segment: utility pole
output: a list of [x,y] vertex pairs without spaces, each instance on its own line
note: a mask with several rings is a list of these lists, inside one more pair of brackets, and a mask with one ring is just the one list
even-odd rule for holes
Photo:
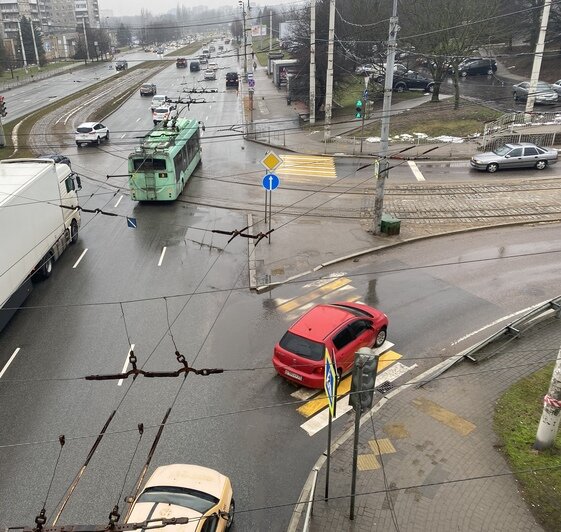
[[541,68],[542,59],[544,50],[545,38],[549,17],[551,5],[551,0],[545,0],[543,8],[539,34],[535,50],[533,63],[529,90],[525,110],[525,117],[528,122],[530,119],[530,113],[532,113],[534,107],[536,90]]
[[544,450],[553,446],[559,427],[561,415],[561,347],[558,354],[552,376],[549,389],[547,394],[544,398],[544,405],[534,445],[534,449],[539,450]]
[[85,20],[85,16],[82,20],[83,30],[85,43],[86,53],[86,63],[90,61],[89,47],[88,42],[86,29]]
[[388,151],[389,145],[389,130],[393,84],[394,65],[397,39],[397,33],[399,29],[397,13],[397,0],[393,0],[392,15],[390,19],[388,44],[385,76],[383,106],[381,124],[380,161],[379,171],[376,177],[376,193],[374,207],[374,213],[373,224],[371,229],[374,234],[380,234],[381,230],[381,223],[383,211],[384,187],[389,171]]
[[270,11],[269,30],[269,38],[270,36],[269,43],[269,51],[271,54],[272,50],[272,44],[273,34],[272,30],[273,14],[272,10]]
[[36,42],[36,38],[34,28],[33,22],[32,21],[30,22],[32,33],[32,34],[34,49],[36,60],[36,62],[38,70],[40,70],[40,63],[37,46]]
[[327,65],[326,86],[325,109],[324,141],[326,144],[330,137],[332,112],[333,86],[333,66],[334,44],[335,9],[336,0],[330,0],[329,24],[328,37],[328,52]]
[[316,16],[316,0],[311,0],[310,7],[311,14],[310,15],[310,73],[309,102],[309,120],[310,124],[315,124],[315,108],[316,98],[315,93],[316,77],[315,54],[315,49],[316,45],[315,40],[315,28],[316,24],[315,20]]
[[247,78],[247,48],[246,50],[247,45],[246,22],[246,16],[245,5],[243,0],[239,0],[239,4],[242,9],[243,25],[243,39],[244,43],[243,54],[243,66],[244,64],[243,70],[244,78],[248,79]]
[[18,20],[17,22],[21,45],[23,62],[24,63],[24,67],[27,73],[27,69],[28,65],[27,60],[24,43],[23,40],[21,28],[21,22]]

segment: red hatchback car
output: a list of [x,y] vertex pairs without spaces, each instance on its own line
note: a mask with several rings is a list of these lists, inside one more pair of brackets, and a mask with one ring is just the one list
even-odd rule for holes
[[335,358],[338,374],[342,375],[352,368],[354,361],[354,354],[360,347],[379,347],[386,341],[388,321],[387,315],[374,308],[363,304],[345,302],[315,306],[299,318],[288,330],[274,348],[273,364],[278,374],[289,380],[310,388],[324,388],[324,359],[325,347]]

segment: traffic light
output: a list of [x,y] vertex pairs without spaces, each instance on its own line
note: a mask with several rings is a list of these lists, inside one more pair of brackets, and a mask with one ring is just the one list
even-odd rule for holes
[[3,117],[7,116],[7,113],[5,101],[3,96],[0,96],[0,116]]
[[349,398],[349,402],[355,411],[359,408],[361,412],[371,407],[373,403],[374,390],[378,364],[378,356],[372,355],[372,350],[368,348],[361,348],[355,355],[355,363],[353,369],[351,385],[351,390]]
[[356,102],[356,108],[355,106],[356,112],[355,117],[358,118],[362,118],[363,114],[363,104],[362,100],[358,99]]

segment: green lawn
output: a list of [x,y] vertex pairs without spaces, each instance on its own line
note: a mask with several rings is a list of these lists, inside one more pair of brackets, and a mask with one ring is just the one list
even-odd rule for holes
[[17,79],[21,80],[35,76],[40,73],[51,71],[59,70],[72,64],[78,65],[83,64],[83,61],[73,61],[57,62],[49,63],[39,69],[35,64],[28,67],[27,71],[23,68],[14,69],[13,71],[8,70],[0,73],[0,81],[4,82]]
[[202,43],[197,41],[195,42],[165,54],[165,56],[189,56],[195,52],[201,47]]
[[515,384],[501,397],[496,406],[494,422],[496,431],[501,440],[502,445],[501,450],[506,456],[514,472],[531,469],[536,470],[543,468],[547,469],[528,473],[515,473],[529,508],[535,517],[547,531],[559,531],[561,520],[561,431],[556,437],[554,448],[538,453],[532,449],[543,407],[543,397],[548,390],[554,364],[550,364],[541,370]]

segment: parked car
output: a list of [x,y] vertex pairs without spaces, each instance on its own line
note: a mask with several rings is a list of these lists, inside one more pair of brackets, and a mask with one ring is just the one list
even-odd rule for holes
[[558,95],[561,94],[561,80],[558,80],[551,85],[552,88]]
[[413,89],[420,89],[426,92],[433,92],[434,86],[434,81],[417,72],[409,70],[407,73],[399,72],[394,73],[393,84],[393,89],[397,92],[402,92]]
[[146,96],[150,95],[154,96],[157,92],[157,88],[155,84],[151,83],[146,83],[141,85],[140,90],[140,95],[142,96]]
[[156,125],[160,122],[171,119],[177,114],[173,111],[177,108],[173,105],[166,104],[158,107],[153,110],[152,117],[154,125]]
[[200,71],[200,62],[196,60],[192,60],[190,63],[190,71],[192,72],[196,72]]
[[40,159],[49,159],[54,161],[55,163],[64,164],[68,165],[69,168],[71,168],[71,163],[70,159],[66,156],[61,154],[44,154],[37,157]]
[[461,77],[465,77],[469,75],[493,75],[497,70],[497,61],[491,58],[473,57],[463,60],[458,66],[458,72]]
[[176,67],[179,68],[186,68],[187,66],[187,59],[182,57],[176,59]]
[[[385,74],[386,64],[381,65],[373,65],[374,68],[373,71],[368,74],[378,83],[383,83],[385,79]],[[399,75],[405,75],[410,71],[406,66],[399,63],[395,63],[394,66],[394,78]]]
[[104,140],[109,141],[109,129],[101,123],[97,122],[87,122],[81,124],[76,128],[75,139],[77,146],[80,147],[84,144],[90,144],[95,143],[99,145],[103,139]]
[[170,524],[160,529],[164,532],[167,527],[172,532],[180,530],[184,532],[223,532],[230,529],[234,520],[235,504],[231,482],[228,477],[212,469],[196,465],[180,464],[174,464],[157,467],[140,494],[133,503],[126,523],[142,523],[150,519],[167,519],[186,517],[190,520],[187,524],[177,525]]
[[375,71],[375,69],[374,65],[369,63],[369,64],[358,65],[355,69],[355,73],[361,75],[369,75]]
[[236,72],[227,72],[226,75],[226,87],[238,87],[239,79],[238,73]]
[[115,64],[115,70],[118,71],[124,70],[128,68],[128,62],[125,60],[117,60]]
[[549,165],[556,163],[558,159],[558,153],[557,149],[541,147],[531,143],[506,144],[494,151],[474,155],[471,159],[470,163],[473,168],[493,173],[500,169],[532,167],[542,171]]
[[167,103],[170,99],[165,95],[154,95],[150,106],[150,111],[153,112],[155,108],[156,108]]
[[216,71],[213,69],[206,69],[204,73],[204,80],[216,80]]
[[387,336],[388,318],[383,312],[363,304],[346,302],[339,303],[317,305],[300,317],[288,330],[274,348],[273,364],[278,374],[291,381],[310,388],[322,388],[324,384],[324,356],[326,348],[336,361],[337,372],[340,377],[354,365],[354,354],[360,347],[380,347],[385,341]]
[[[538,81],[534,95],[536,104],[555,104],[558,100],[558,94],[552,87],[550,84],[542,81]],[[513,86],[513,97],[515,101],[523,100],[523,101],[527,100],[530,89],[530,82],[522,82]]]

